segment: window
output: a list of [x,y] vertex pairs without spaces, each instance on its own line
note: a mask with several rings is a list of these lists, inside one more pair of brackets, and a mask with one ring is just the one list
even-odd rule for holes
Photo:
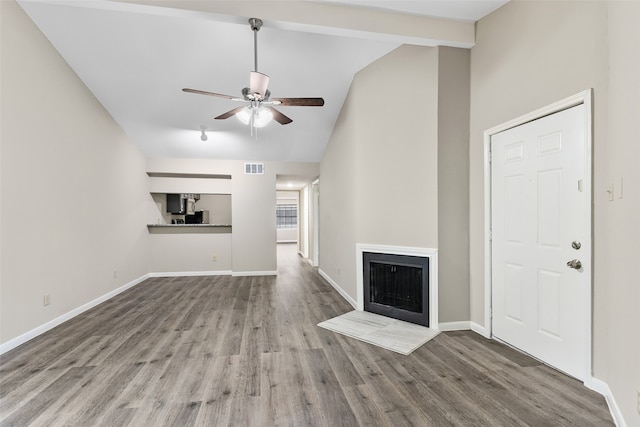
[[276,221],[277,229],[290,229],[297,228],[297,205],[293,204],[280,204],[276,206]]

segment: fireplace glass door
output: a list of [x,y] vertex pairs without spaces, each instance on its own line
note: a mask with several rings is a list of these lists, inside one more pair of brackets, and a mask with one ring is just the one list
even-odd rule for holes
[[370,253],[366,252],[363,254],[365,310],[390,317],[428,326],[428,294],[429,258],[388,254]]
[[412,266],[391,264],[376,262],[370,262],[370,269],[371,278],[370,291],[370,297],[372,302],[390,306],[416,313],[422,313],[422,268]]

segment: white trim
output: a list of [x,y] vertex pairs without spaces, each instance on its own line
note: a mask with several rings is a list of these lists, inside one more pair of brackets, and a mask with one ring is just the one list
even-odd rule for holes
[[[588,245],[583,246],[584,252],[583,258],[592,260],[592,251],[591,244],[593,240],[592,229],[592,148],[592,88],[576,94],[484,131],[484,266],[485,270],[484,315],[486,333],[481,335],[492,337],[491,300],[491,287],[492,283],[491,264],[491,165],[490,158],[491,136],[495,134],[551,114],[559,112],[584,103],[584,119],[586,144],[585,151],[585,160],[586,164],[584,182],[584,191],[588,196],[588,201],[585,208],[588,216],[589,232],[590,240]],[[588,330],[585,346],[586,363],[587,371],[584,375],[585,384],[592,375],[592,291],[593,287],[592,268],[584,271],[591,286],[586,290],[587,318],[584,325]]]
[[613,394],[608,385],[608,384],[603,381],[593,377],[590,377],[589,381],[585,382],[585,386],[603,395],[606,401],[615,424],[618,427],[628,427],[624,419],[621,411],[614,398]]
[[149,273],[149,277],[168,277],[191,276],[209,276],[226,275],[230,275],[233,273],[228,270],[222,270],[220,271],[195,271],[173,272],[155,272]]
[[470,329],[474,332],[484,337],[489,339],[491,338],[490,331],[486,328],[483,326],[471,321],[470,324]]
[[355,300],[345,291],[334,281],[322,270],[318,268],[318,273],[341,295],[344,299],[356,309],[357,309],[357,304]]
[[312,256],[310,257],[312,261],[312,266],[318,267],[319,263],[319,195],[319,179],[316,179],[312,184],[311,188],[312,190],[312,205],[313,231],[313,243]]
[[470,322],[468,321],[456,321],[454,322],[445,322],[439,323],[439,330],[444,332],[447,331],[452,331],[469,330],[470,328]]
[[434,248],[426,248],[380,245],[356,243],[356,288],[357,296],[356,300],[357,304],[356,309],[362,311],[364,310],[363,268],[363,252],[367,252],[402,255],[422,257],[426,257],[430,258],[429,267],[429,325],[431,329],[439,330],[438,313],[438,250]]
[[150,274],[146,274],[114,290],[109,292],[62,315],[23,334],[0,345],[0,354],[3,354],[32,339],[75,317],[84,312],[106,301],[127,290],[149,278]]
[[246,271],[244,272],[232,272],[231,275],[235,277],[236,276],[274,276],[278,274],[278,272],[276,271]]

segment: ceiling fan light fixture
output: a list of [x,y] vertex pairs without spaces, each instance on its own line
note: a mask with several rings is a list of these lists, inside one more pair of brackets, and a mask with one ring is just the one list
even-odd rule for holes
[[269,76],[265,74],[255,71],[250,71],[250,94],[254,95],[258,99],[263,99],[267,93],[267,89],[269,81]]
[[205,132],[206,128],[203,126],[201,126],[201,134],[200,138],[203,142],[208,140],[208,137]]
[[235,114],[235,115],[241,123],[247,125],[250,123],[251,117],[251,110],[249,107],[245,107]]
[[264,127],[268,124],[273,120],[273,116],[272,112],[268,109],[263,107],[261,107],[256,111],[256,115],[254,119],[254,127],[260,128]]
[[[254,108],[250,107],[246,107],[237,112],[236,116],[240,122],[246,125],[252,125],[252,127],[259,128],[265,127],[268,124],[273,120],[273,113],[267,108],[262,107]],[[252,121],[252,114],[253,116],[253,124]]]

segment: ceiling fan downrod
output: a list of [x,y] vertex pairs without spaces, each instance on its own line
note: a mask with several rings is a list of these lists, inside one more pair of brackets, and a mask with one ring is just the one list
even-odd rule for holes
[[249,23],[254,34],[254,71],[258,72],[258,64],[257,43],[257,34],[263,24],[262,20],[258,18],[250,18]]

